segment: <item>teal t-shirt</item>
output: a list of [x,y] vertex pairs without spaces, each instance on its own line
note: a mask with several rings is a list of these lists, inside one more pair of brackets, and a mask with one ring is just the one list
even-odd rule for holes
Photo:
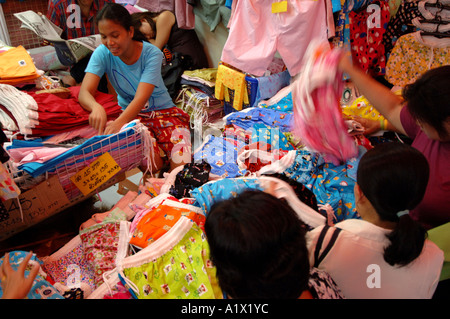
[[124,110],[134,98],[139,82],[152,83],[155,87],[149,100],[141,112],[149,112],[155,110],[167,109],[175,106],[164,84],[161,73],[163,54],[161,50],[155,46],[149,43],[144,41],[141,55],[137,62],[131,65],[125,64],[118,56],[114,56],[104,44],[100,45],[92,54],[85,72],[93,73],[101,77],[106,73],[111,84],[116,91],[119,105]]

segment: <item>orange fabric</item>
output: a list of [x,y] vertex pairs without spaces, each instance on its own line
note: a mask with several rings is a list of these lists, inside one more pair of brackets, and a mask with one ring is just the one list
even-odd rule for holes
[[205,216],[199,213],[193,212],[186,208],[175,207],[163,204],[162,204],[147,213],[142,218],[137,225],[129,244],[131,244],[141,248],[145,248],[150,244],[158,239],[173,227],[182,215],[196,223],[204,231]]
[[17,46],[19,47],[12,48],[4,52],[0,53],[0,83],[13,85],[15,84],[29,82],[36,79],[40,76],[37,72],[35,65],[31,57],[23,46]]

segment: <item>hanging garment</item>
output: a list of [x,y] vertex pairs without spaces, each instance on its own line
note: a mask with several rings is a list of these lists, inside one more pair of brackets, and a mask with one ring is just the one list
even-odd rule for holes
[[416,29],[411,23],[415,18],[420,16],[420,13],[418,9],[418,1],[402,1],[399,8],[395,15],[391,15],[391,19],[388,24],[387,28],[383,36],[383,43],[386,57],[386,61],[389,60],[389,56],[399,37],[405,34],[411,33],[416,31]]
[[220,100],[224,100],[230,103],[230,95],[228,91],[229,89],[234,90],[233,108],[237,110],[242,110],[243,103],[249,104],[249,100],[247,90],[247,84],[245,78],[245,74],[222,64],[218,68],[215,89],[215,97]]
[[302,1],[294,0],[282,1],[287,5],[286,10],[272,10],[272,0],[247,0],[245,1],[237,1],[229,23],[229,34],[222,52],[221,61],[233,66],[246,73],[258,76],[263,76],[277,51],[283,60],[290,74],[294,76],[301,70],[302,58],[310,41],[316,38],[326,41],[328,37],[327,16],[325,1]]
[[386,62],[384,46],[382,42],[390,17],[389,8],[388,4],[384,1],[375,0],[368,5],[367,8],[358,12],[352,10],[349,14],[351,50],[353,62],[373,77],[384,75],[385,71]]
[[450,38],[444,38],[440,39],[433,37],[422,37],[419,30],[417,32],[406,34],[400,37],[396,43],[387,62],[386,75],[386,79],[392,84],[396,86],[403,87],[408,84],[415,82],[421,75],[430,69],[439,67],[445,65],[450,65]]

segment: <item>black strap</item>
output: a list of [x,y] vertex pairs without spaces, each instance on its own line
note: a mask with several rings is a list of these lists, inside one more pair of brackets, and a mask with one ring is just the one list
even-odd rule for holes
[[336,227],[333,227],[334,231],[329,242],[323,251],[320,255],[320,251],[322,247],[323,241],[327,232],[331,227],[327,225],[325,225],[322,230],[318,238],[314,253],[314,266],[316,269],[331,249],[337,239],[338,236],[341,231],[341,229]]

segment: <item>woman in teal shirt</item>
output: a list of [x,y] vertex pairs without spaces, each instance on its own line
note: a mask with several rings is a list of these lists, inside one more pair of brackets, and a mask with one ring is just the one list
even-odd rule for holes
[[[158,144],[170,161],[171,169],[188,161],[190,159],[178,160],[174,164],[171,153],[175,139],[170,138],[176,128],[183,129],[182,133],[177,133],[177,136],[182,135],[188,145],[190,140],[188,127],[189,116],[175,106],[164,84],[161,74],[161,69],[163,54],[157,47],[147,42],[142,34],[133,28],[129,12],[121,4],[107,4],[99,12],[96,19],[101,37],[103,43],[93,53],[86,69],[86,74],[81,86],[79,97],[79,101],[83,108],[90,111],[89,124],[98,130],[99,134],[112,134],[118,132],[122,126],[137,118],[141,118],[155,136]],[[103,106],[96,102],[94,96],[100,80],[104,73],[117,93],[118,104],[122,107],[123,112],[116,120],[107,123],[107,117]],[[158,123],[166,123],[162,128]],[[157,169],[164,163],[159,162]],[[151,116],[151,112],[160,112]],[[151,117],[158,120],[152,122]]]

